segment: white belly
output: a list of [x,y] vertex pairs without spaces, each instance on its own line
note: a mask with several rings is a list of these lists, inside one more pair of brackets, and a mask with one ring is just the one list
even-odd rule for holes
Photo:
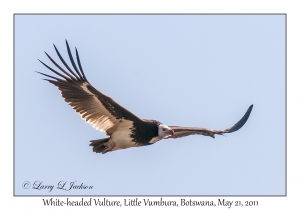
[[108,144],[115,144],[114,148],[112,149],[113,151],[121,149],[123,149],[131,147],[135,147],[140,146],[134,142],[132,137],[130,137],[131,133],[131,128],[133,124],[131,121],[125,120],[123,119],[116,130],[116,131],[113,132],[109,141],[108,140]]

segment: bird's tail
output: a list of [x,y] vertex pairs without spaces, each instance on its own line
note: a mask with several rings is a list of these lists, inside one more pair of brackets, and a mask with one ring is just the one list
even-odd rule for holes
[[89,141],[92,143],[89,145],[93,147],[93,152],[100,153],[102,153],[104,150],[106,146],[105,147],[104,143],[108,142],[110,138],[106,138],[102,139],[94,140]]

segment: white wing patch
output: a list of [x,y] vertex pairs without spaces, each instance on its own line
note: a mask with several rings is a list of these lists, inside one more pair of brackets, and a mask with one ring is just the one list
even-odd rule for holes
[[86,82],[82,83],[81,87],[88,95],[93,97],[86,98],[82,98],[79,100],[74,101],[74,98],[72,101],[66,98],[65,99],[72,107],[75,111],[81,115],[82,119],[89,123],[96,129],[102,131],[106,131],[110,128],[117,125],[120,121],[117,119],[106,109],[98,98],[96,98],[94,94],[88,90],[87,85],[90,85]]

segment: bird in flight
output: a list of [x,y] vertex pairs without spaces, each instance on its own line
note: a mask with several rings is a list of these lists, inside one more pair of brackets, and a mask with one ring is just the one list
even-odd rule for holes
[[53,76],[39,72],[37,72],[47,77],[45,80],[57,86],[63,98],[84,120],[92,125],[96,129],[100,131],[106,132],[107,138],[92,140],[90,144],[93,148],[94,152],[104,154],[108,152],[127,148],[144,146],[153,144],[162,139],[179,138],[195,134],[207,136],[214,138],[216,134],[220,135],[237,131],[245,124],[249,117],[253,107],[253,105],[250,106],[242,118],[234,125],[227,129],[221,130],[193,127],[171,126],[167,126],[156,120],[151,120],[143,119],[139,117],[119,104],[110,97],[104,94],[91,85],[84,74],[77,49],[75,47],[77,66],[74,60],[67,40],[66,45],[68,53],[73,69],[65,62],[54,44],[55,50],[65,69],[59,65],[45,52],[50,61],[60,70],[55,70],[40,60],[40,62],[57,76]]

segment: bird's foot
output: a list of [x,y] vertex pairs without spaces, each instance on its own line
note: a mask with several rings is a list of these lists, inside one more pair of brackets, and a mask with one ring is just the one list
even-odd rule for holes
[[113,148],[117,145],[114,143],[110,143],[112,144],[108,144],[105,148],[102,153],[104,154],[113,150]]

